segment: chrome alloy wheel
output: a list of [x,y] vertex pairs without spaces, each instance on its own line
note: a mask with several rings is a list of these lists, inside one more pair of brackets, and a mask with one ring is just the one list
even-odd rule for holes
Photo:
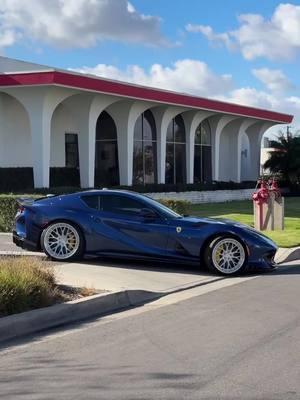
[[52,225],[47,228],[44,238],[44,247],[46,251],[50,256],[54,258],[63,260],[71,257],[77,252],[80,245],[80,238],[76,228],[69,224],[61,222]]
[[244,248],[242,244],[237,240],[233,238],[225,238],[217,242],[213,249],[212,254],[212,260],[213,264],[217,270],[224,274],[231,274],[236,272],[244,265],[246,256]]

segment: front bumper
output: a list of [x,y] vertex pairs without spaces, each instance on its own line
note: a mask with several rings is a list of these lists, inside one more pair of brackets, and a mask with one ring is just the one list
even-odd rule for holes
[[254,261],[250,261],[248,264],[247,270],[250,271],[261,271],[265,272],[272,271],[277,268],[277,265],[274,259],[277,250],[276,249],[268,251],[264,254],[258,259]]
[[13,231],[13,243],[17,246],[23,249],[31,251],[37,251],[37,247],[35,243],[30,241],[25,238],[20,236],[16,231]]

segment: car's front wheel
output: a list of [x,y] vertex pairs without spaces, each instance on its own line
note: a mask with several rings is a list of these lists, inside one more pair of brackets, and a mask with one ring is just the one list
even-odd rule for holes
[[241,241],[234,237],[228,236],[223,236],[215,239],[207,246],[204,257],[205,257],[205,262],[208,268],[212,271],[216,273],[220,273],[224,275],[231,275],[239,273],[245,268],[247,261],[247,257],[245,248]]
[[41,245],[43,250],[51,259],[59,261],[67,261],[76,259],[80,258],[83,254],[84,244],[83,235],[78,227],[71,223],[61,221],[63,222],[57,222],[50,225],[42,232],[41,239]]

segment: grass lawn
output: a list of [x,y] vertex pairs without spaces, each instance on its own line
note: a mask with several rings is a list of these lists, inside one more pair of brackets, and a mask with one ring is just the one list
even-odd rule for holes
[[[252,201],[245,200],[247,201],[236,201],[220,203],[216,203],[194,204],[189,206],[188,214],[205,217],[227,218],[238,221],[242,223],[254,226],[253,218],[253,206]],[[276,242],[279,247],[291,247],[300,246],[300,198],[295,197],[293,198],[285,198],[285,231],[264,231],[264,233]]]

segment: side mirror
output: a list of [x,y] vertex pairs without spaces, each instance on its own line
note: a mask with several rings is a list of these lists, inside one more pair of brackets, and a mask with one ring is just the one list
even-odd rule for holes
[[157,219],[157,215],[153,210],[146,208],[142,208],[140,212],[140,216],[145,220],[148,221],[152,221],[156,219]]

